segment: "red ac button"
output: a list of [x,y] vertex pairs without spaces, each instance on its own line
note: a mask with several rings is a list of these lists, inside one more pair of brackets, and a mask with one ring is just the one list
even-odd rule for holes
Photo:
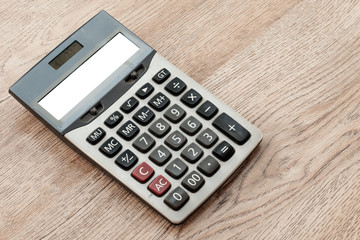
[[171,185],[169,181],[161,175],[157,176],[159,177],[154,178],[156,179],[148,186],[149,190],[159,197],[163,195],[169,190]]

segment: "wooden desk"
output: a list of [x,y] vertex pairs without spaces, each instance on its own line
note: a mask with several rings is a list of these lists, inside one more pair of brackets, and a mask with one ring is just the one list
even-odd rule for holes
[[[360,239],[360,234],[360,89],[360,3],[356,1],[296,1],[292,0],[254,1],[217,0],[205,1],[135,1],[127,0],[115,2],[103,1],[29,1],[0,1],[1,44],[0,49],[0,133],[0,239],[7,239],[72,239],[76,238],[97,239],[159,239]],[[51,50],[102,8],[107,11],[172,62],[261,129],[264,135],[263,142],[241,167],[206,203],[181,225],[172,225],[90,163],[75,153],[8,94],[9,87]]]

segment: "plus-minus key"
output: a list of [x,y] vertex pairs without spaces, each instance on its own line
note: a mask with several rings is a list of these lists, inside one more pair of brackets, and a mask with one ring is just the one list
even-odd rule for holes
[[223,133],[236,143],[240,145],[243,145],[251,136],[251,135],[242,125],[235,121],[235,120],[225,113],[221,113],[213,122],[213,126]]

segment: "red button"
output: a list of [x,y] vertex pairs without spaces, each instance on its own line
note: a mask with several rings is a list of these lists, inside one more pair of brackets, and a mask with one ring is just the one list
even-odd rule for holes
[[159,175],[149,186],[149,190],[155,194],[155,195],[160,196],[164,195],[167,192],[171,185],[169,181],[161,175]]
[[154,171],[147,163],[143,162],[132,172],[132,176],[137,180],[142,183],[143,183],[150,179],[154,172]]

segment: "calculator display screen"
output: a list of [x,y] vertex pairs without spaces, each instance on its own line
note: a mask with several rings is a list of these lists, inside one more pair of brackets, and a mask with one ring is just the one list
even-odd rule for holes
[[119,32],[118,34],[109,41],[86,61],[72,73],[68,76],[50,92],[37,103],[41,106],[55,118],[59,120],[67,114],[72,109],[94,90],[140,49],[132,42]]

